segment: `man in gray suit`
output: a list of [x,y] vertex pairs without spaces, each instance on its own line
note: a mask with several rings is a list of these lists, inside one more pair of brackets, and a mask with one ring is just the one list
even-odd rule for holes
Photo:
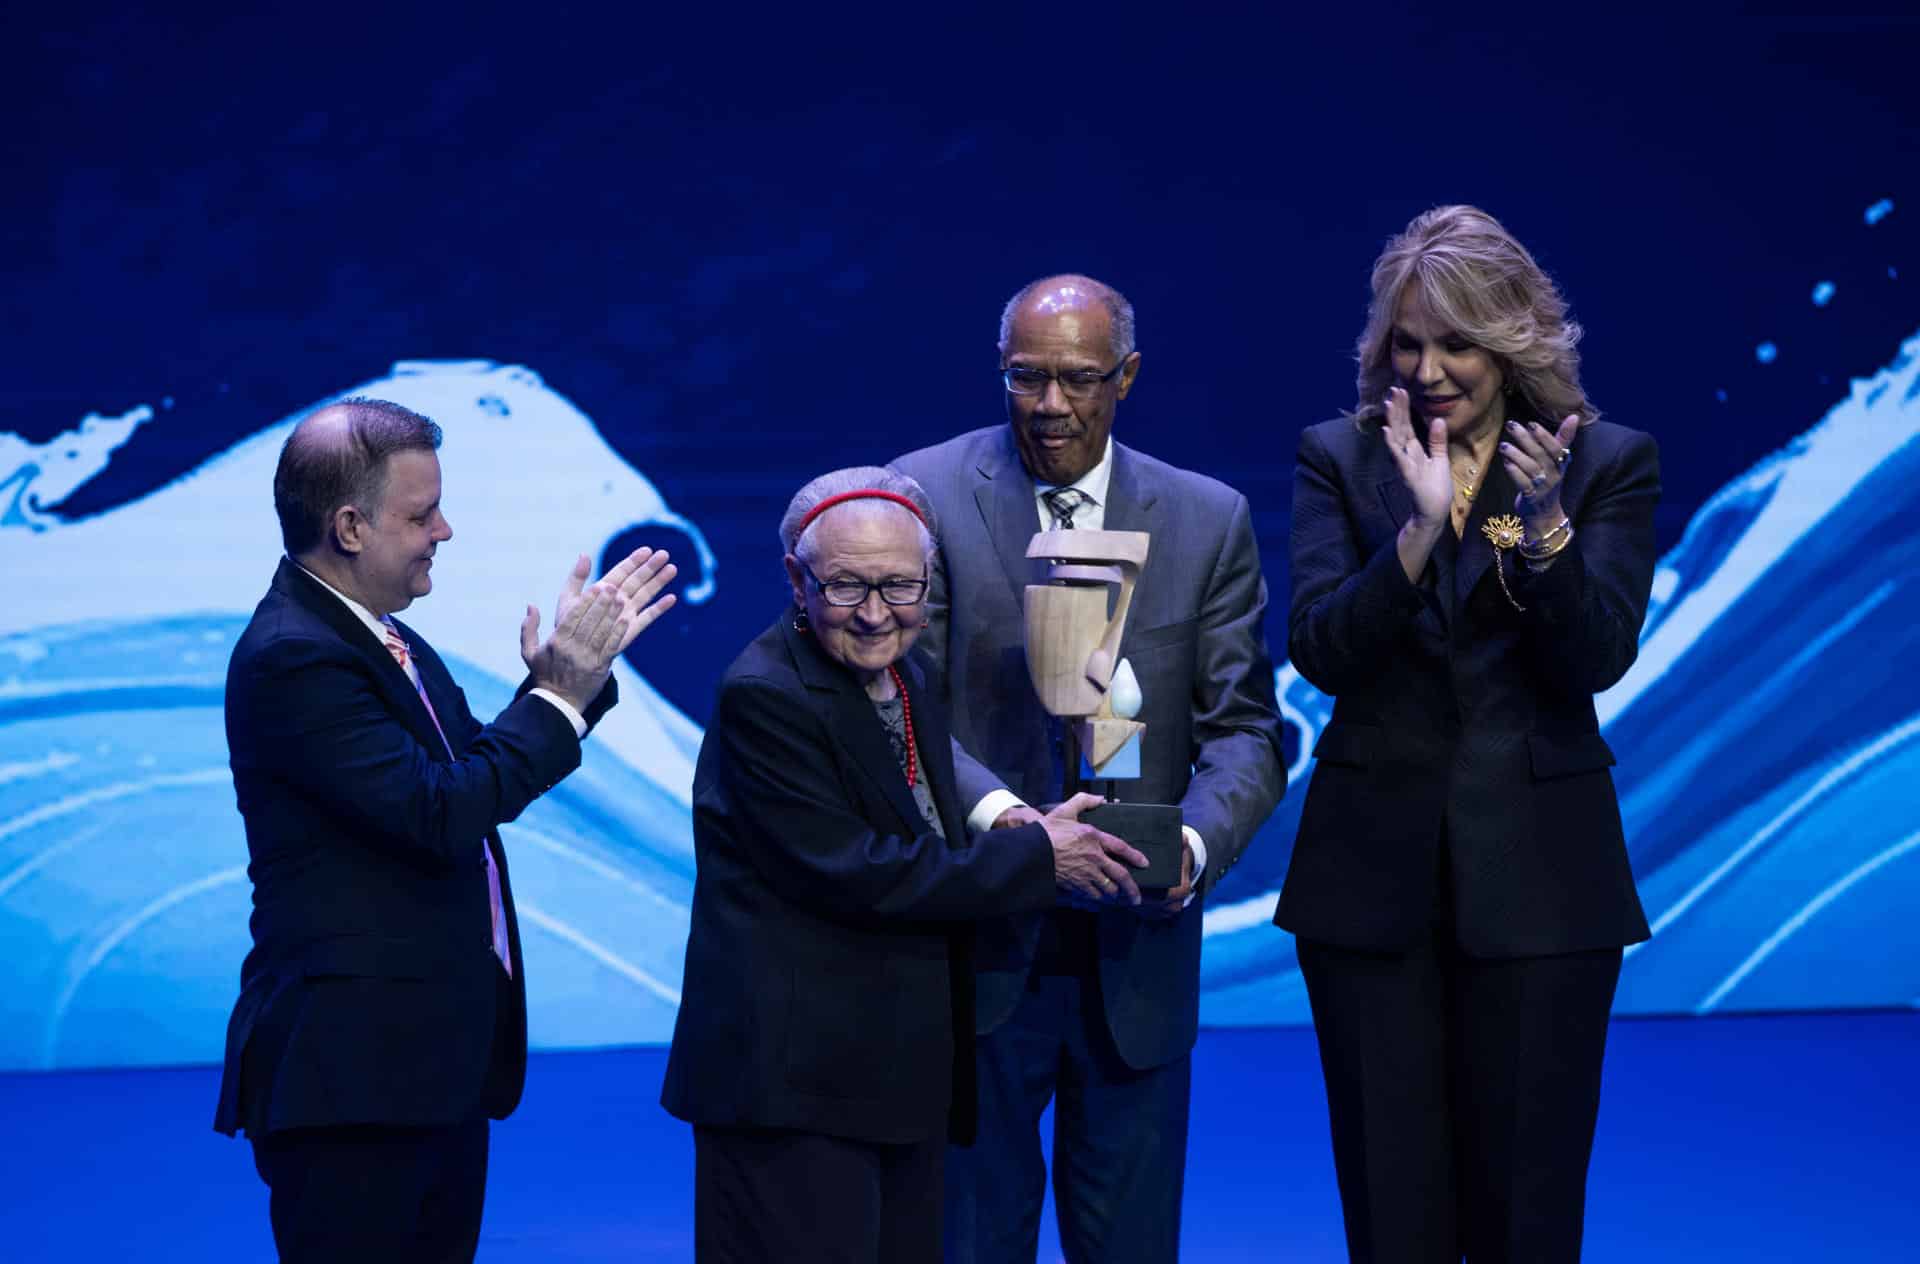
[[1063,1249],[1069,1262],[1173,1261],[1177,1256],[1192,1048],[1197,1030],[1202,901],[1276,805],[1285,783],[1272,669],[1262,626],[1268,601],[1246,499],[1226,485],[1111,442],[1113,415],[1139,373],[1132,307],[1109,285],[1071,274],[1038,280],[1017,293],[1002,315],[1000,349],[1009,420],[900,457],[894,465],[923,484],[944,526],[921,644],[945,669],[961,790],[973,830],[1017,824],[1063,796],[1063,731],[1035,698],[1024,658],[1023,588],[1038,577],[1024,551],[1035,532],[1050,527],[1149,531],[1152,540],[1121,647],[1145,694],[1141,778],[1125,784],[1128,799],[1181,805],[1188,851],[1182,884],[1135,909],[1069,909],[982,925],[977,942],[979,1141],[948,1157],[945,1237],[949,1264],[1032,1264],[1047,1176],[1036,1122],[1055,1095],[1054,1181]]

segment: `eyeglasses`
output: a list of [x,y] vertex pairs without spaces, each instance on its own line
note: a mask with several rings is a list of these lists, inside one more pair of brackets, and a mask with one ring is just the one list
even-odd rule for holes
[[1071,370],[1058,374],[1030,367],[1003,367],[1001,371],[1008,392],[1019,395],[1038,395],[1044,393],[1049,381],[1057,381],[1064,396],[1078,399],[1090,397],[1119,373],[1130,357],[1131,352],[1105,373],[1092,370]]
[[928,579],[889,578],[875,583],[850,578],[822,581],[808,567],[804,567],[807,576],[820,591],[828,605],[838,607],[856,607],[864,604],[870,592],[878,590],[884,603],[890,606],[911,606],[923,600],[929,585]]

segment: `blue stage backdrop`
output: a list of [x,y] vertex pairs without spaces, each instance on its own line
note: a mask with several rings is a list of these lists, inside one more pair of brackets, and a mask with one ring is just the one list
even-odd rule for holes
[[1920,685],[1920,366],[1913,99],[1886,95],[1911,72],[1913,22],[1730,16],[1650,42],[1566,16],[1475,32],[1409,13],[1281,18],[1250,9],[1141,36],[1036,25],[894,30],[885,49],[829,31],[767,31],[744,49],[636,17],[557,32],[480,9],[455,33],[400,11],[376,40],[261,13],[159,28],[137,10],[44,20],[26,41],[40,124],[8,142],[15,187],[44,192],[0,211],[21,258],[1,305],[12,319],[0,442],[0,1069],[217,1061],[247,942],[248,884],[220,711],[226,658],[279,555],[269,484],[280,441],[302,414],[343,393],[390,397],[439,420],[452,538],[411,621],[435,642],[483,716],[519,681],[518,612],[551,599],[572,556],[665,542],[682,562],[684,603],[619,665],[623,702],[595,732],[580,770],[508,828],[539,1047],[663,1041],[672,1030],[693,872],[688,791],[717,674],[784,602],[773,528],[789,494],[816,472],[889,456],[1001,417],[991,342],[1000,302],[1034,274],[1077,267],[1117,283],[1138,305],[1145,366],[1115,435],[1248,492],[1274,598],[1267,622],[1292,751],[1291,793],[1206,912],[1203,1017],[1214,1025],[1305,1022],[1291,940],[1268,924],[1329,700],[1284,664],[1290,465],[1297,432],[1348,403],[1367,269],[1382,239],[1431,203],[1472,200],[1503,216],[1561,280],[1587,327],[1587,385],[1610,417],[1654,432],[1663,450],[1662,559],[1638,665],[1599,703],[1653,940],[1629,953],[1618,1007],[1634,1014],[1913,1005],[1920,991]]

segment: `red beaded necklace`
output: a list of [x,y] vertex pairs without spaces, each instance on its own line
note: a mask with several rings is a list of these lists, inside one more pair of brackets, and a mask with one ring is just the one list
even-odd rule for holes
[[901,676],[896,667],[890,664],[887,669],[901,700],[903,712],[903,724],[906,740],[906,780],[911,789],[917,782],[917,747],[911,713],[910,699]]

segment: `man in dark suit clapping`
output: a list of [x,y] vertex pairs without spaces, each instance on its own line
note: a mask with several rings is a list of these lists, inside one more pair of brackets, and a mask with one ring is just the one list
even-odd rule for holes
[[246,1132],[270,1195],[272,1227],[283,1261],[470,1261],[482,1218],[489,1118],[504,1118],[520,1099],[526,1066],[525,985],[517,923],[498,828],[578,766],[584,735],[616,700],[612,660],[675,599],[658,593],[675,575],[664,554],[639,549],[590,587],[583,555],[564,584],[552,638],[538,641],[539,613],[529,606],[519,634],[530,677],[491,725],[477,721],[437,653],[394,615],[431,590],[435,550],[453,534],[440,508],[439,427],[389,401],[348,399],[319,410],[296,426],[281,452],[273,489],[287,554],[230,659],[225,708],[232,769],[248,842],[254,907],[240,995],[231,1019],[216,1129]]
[[1024,658],[1023,587],[1037,579],[1025,548],[1043,527],[1148,531],[1152,541],[1120,648],[1144,692],[1142,770],[1128,797],[1181,806],[1187,844],[1183,882],[1137,909],[1061,909],[988,923],[978,935],[979,1143],[948,1158],[947,1255],[950,1264],[1027,1264],[1034,1259],[1047,1174],[1035,1122],[1057,1094],[1054,1159],[1061,1241],[1068,1261],[1120,1264],[1176,1259],[1186,1144],[1191,1049],[1196,1037],[1202,902],[1277,803],[1285,782],[1271,664],[1262,627],[1268,601],[1246,499],[1228,486],[1112,442],[1114,414],[1140,369],[1131,305],[1114,289],[1084,276],[1053,276],[1024,287],[1005,308],[999,345],[1010,425],[985,428],[899,458],[894,465],[921,482],[946,526],[936,558],[924,646],[945,670],[962,803],[973,829],[1019,824],[1064,795],[1061,730],[1035,697]]

